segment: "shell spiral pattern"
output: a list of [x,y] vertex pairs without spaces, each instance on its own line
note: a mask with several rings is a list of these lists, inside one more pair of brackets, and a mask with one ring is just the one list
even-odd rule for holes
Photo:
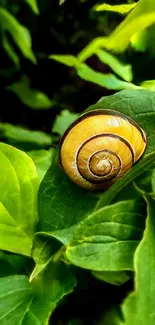
[[112,185],[116,180],[120,178],[142,157],[147,145],[147,136],[140,126],[130,118],[120,113],[110,110],[94,110],[83,114],[67,129],[61,140],[60,149],[60,161],[63,168],[70,179],[80,186],[89,190],[98,190],[105,189]]

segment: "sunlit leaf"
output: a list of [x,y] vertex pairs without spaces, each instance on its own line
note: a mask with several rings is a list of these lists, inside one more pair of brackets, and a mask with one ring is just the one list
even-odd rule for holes
[[53,152],[52,150],[33,150],[26,153],[31,157],[34,162],[36,166],[37,172],[40,178],[41,181],[45,175],[45,174],[49,168],[51,164]]
[[126,14],[127,13],[137,5],[137,3],[133,3],[131,4],[124,4],[112,5],[106,4],[96,5],[95,8],[97,11],[109,11],[118,13],[122,14]]
[[39,184],[39,180],[34,163],[30,157],[23,152],[3,143],[0,143],[0,214],[0,249],[3,250],[25,255],[30,257],[32,242],[38,219],[37,206],[37,193]]
[[139,85],[142,87],[150,90],[155,91],[155,80],[146,80],[148,81],[144,81]]

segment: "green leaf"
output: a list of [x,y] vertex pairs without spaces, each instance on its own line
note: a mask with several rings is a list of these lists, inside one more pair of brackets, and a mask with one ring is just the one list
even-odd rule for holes
[[131,276],[132,272],[130,275],[126,272],[120,271],[115,272],[109,271],[93,271],[92,273],[94,277],[102,281],[104,281],[111,284],[119,286],[123,284],[129,280]]
[[13,48],[13,47],[8,39],[8,38],[5,33],[3,33],[2,38],[2,43],[3,47],[8,54],[9,57],[11,58],[15,65],[17,69],[20,67],[20,63],[19,56],[18,56]]
[[39,10],[37,2],[37,0],[25,0],[29,5],[33,11],[36,15],[39,15]]
[[28,157],[25,153],[5,144],[0,143],[0,196],[0,249],[29,256],[31,255],[31,249],[33,236],[35,231],[36,223],[38,219],[37,210],[37,194],[39,182],[39,179],[36,173],[36,169],[34,164],[30,157]]
[[125,51],[129,44],[132,39],[137,32],[140,33],[155,23],[155,4],[154,0],[140,0],[135,7],[127,16],[123,21],[109,36],[105,37],[99,37],[94,39],[79,53],[78,58],[79,61],[82,62],[91,55],[97,51],[97,49],[105,48],[105,49],[113,51],[117,53]]
[[48,96],[40,91],[30,88],[29,84],[23,80],[24,81],[14,82],[6,88],[16,94],[22,103],[27,106],[33,109],[49,109],[55,104],[52,100],[48,98]]
[[155,25],[153,25],[149,27],[149,28],[142,31],[138,32],[132,36],[131,40],[131,44],[134,49],[134,50],[142,52],[149,51],[150,56],[154,56],[155,54],[155,50],[153,45],[155,41]]
[[143,234],[144,226],[145,228],[144,204],[142,201],[128,200],[111,205],[100,209],[81,222],[74,233],[72,238],[66,249],[66,255],[71,263],[83,268],[98,271],[112,271],[133,270],[133,254]]
[[155,91],[155,80],[146,80],[148,81],[144,81],[139,85],[142,87],[148,89],[152,91]]
[[14,41],[24,56],[30,60],[34,63],[36,63],[36,59],[34,54],[32,50],[32,43],[30,34],[27,28],[19,23],[14,16],[5,9],[1,7],[0,8],[0,25],[2,29],[3,32],[8,32],[12,37]]
[[55,120],[52,128],[52,132],[55,132],[61,135],[63,135],[66,130],[71,124],[72,123],[78,118],[79,114],[75,113],[72,113],[67,110],[63,110],[59,116],[58,114]]
[[119,79],[114,75],[110,73],[106,74],[101,73],[96,71],[92,69],[87,65],[83,63],[79,65],[77,72],[80,77],[85,80],[99,85],[108,89],[120,90],[125,89],[134,89],[139,88],[139,87],[131,83],[126,82]]
[[114,184],[105,192],[101,196],[96,205],[95,210],[97,210],[104,206],[109,205],[118,194],[121,191],[137,177],[138,177],[141,175],[148,169],[152,166],[154,165],[155,157],[155,152],[152,152],[144,157],[141,161],[132,168],[124,177]]
[[36,167],[37,173],[39,176],[41,181],[43,179],[45,175],[51,164],[53,152],[53,150],[48,151],[46,150],[33,150],[26,153],[32,158]]
[[136,6],[128,15],[124,20],[112,33],[107,39],[106,46],[107,48],[116,51],[114,52],[119,52],[124,51],[127,47],[130,41],[132,36],[136,33],[141,31],[147,28],[155,23],[155,4],[154,0],[141,0]]
[[136,3],[131,3],[133,4],[128,4],[112,5],[106,4],[96,5],[94,9],[96,9],[98,11],[108,11],[115,12],[121,14],[126,14],[131,10],[138,4]]
[[57,162],[53,161],[52,162],[51,166],[47,172],[40,186],[38,196],[38,202],[40,225],[40,230],[46,232],[52,232],[54,231],[68,228],[76,224],[82,220],[91,213],[95,205],[97,199],[90,193],[82,189],[81,189],[68,179],[63,170],[59,167]]
[[14,144],[15,146],[20,145],[24,147],[24,145],[28,147],[29,148],[44,148],[49,146],[52,144],[52,140],[51,136],[41,131],[34,131],[22,128],[22,127],[12,125],[8,123],[0,123],[0,133],[2,138],[6,138],[7,139],[9,144]]
[[43,325],[48,324],[50,316],[57,304],[64,296],[72,291],[76,283],[75,279],[68,268],[63,264],[58,263],[56,264],[50,264],[43,274],[38,277],[31,283],[29,283],[28,278],[24,276],[11,276],[0,279],[0,317],[1,325],[10,325],[14,324],[21,325]]
[[154,213],[155,209],[155,201],[148,197],[146,198],[148,205],[148,215],[146,223],[146,227],[143,238],[138,247],[136,251],[134,260],[135,272],[135,291],[130,294],[125,301],[122,307],[126,325],[138,325],[136,324],[142,325],[146,324],[150,325],[154,325],[155,321],[155,314],[154,310],[155,302],[155,290],[154,286],[155,280],[155,227]]
[[79,65],[79,62],[77,58],[71,55],[50,55],[49,58],[50,59],[56,60],[57,61],[70,67],[75,67]]
[[95,53],[97,55],[101,62],[108,65],[113,71],[125,80],[127,81],[131,81],[133,77],[132,73],[132,69],[131,65],[127,65],[123,64],[115,57],[109,53],[103,50],[98,49]]

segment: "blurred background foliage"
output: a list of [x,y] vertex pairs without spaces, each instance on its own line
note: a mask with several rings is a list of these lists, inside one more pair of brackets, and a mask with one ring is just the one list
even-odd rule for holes
[[[76,119],[78,115],[90,105],[96,102],[103,96],[109,95],[121,89],[132,89],[140,87],[147,88],[155,91],[155,0],[126,1],[118,0],[107,0],[105,5],[102,0],[0,0],[0,88],[1,92],[0,99],[0,141],[6,142],[26,151],[32,158],[36,165],[41,180],[50,164],[52,152],[51,147],[59,142],[60,137],[70,123]],[[79,277],[78,286],[75,291],[55,312],[52,317],[52,325],[98,324],[99,314],[109,306],[120,303],[132,286],[132,282],[120,287],[113,286],[107,287],[106,283],[97,281],[90,273],[86,275],[86,279],[81,284],[82,273]],[[103,298],[103,292],[107,293]]]
[[[1,140],[12,144],[24,150],[39,149],[48,149],[58,138],[55,134],[61,134],[57,128],[57,117],[59,124],[67,126],[82,111],[105,95],[111,94],[118,90],[134,88],[141,85],[154,90],[155,86],[154,79],[155,74],[154,55],[155,28],[153,24],[155,17],[151,18],[144,31],[137,33],[138,29],[132,31],[133,36],[126,48],[115,48],[122,40],[122,34],[115,37],[115,44],[108,39],[107,45],[102,38],[108,37],[125,18],[129,11],[135,8],[136,2],[130,1],[125,2],[112,0],[108,2],[109,7],[105,7],[102,1],[90,0],[68,0],[64,1],[54,0],[0,0],[0,32],[1,36],[0,47],[0,84],[1,88],[0,105],[0,134]],[[145,6],[148,1],[144,1],[143,12],[147,11]],[[100,43],[94,48],[96,40]],[[41,133],[28,132],[29,130],[36,131]],[[126,5],[120,7],[122,3]],[[112,10],[111,5],[115,5]],[[70,116],[70,112],[75,114]]]

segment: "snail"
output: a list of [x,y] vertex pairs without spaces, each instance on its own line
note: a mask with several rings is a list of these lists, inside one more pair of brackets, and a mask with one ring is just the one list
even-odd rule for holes
[[99,190],[106,189],[123,176],[143,155],[147,146],[147,137],[144,131],[135,121],[123,114],[112,110],[107,110],[99,109],[97,110],[89,111],[81,115],[76,121],[71,124],[62,137],[60,144],[60,164],[70,179],[79,186],[89,190]]

